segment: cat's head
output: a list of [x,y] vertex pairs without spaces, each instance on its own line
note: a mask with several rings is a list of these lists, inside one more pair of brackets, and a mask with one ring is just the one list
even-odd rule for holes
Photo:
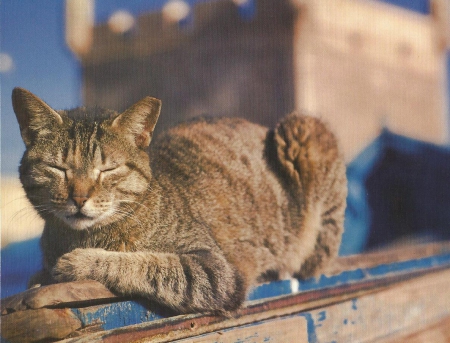
[[120,114],[110,110],[78,108],[66,111],[56,111],[29,91],[16,87],[12,94],[13,107],[18,120],[22,137],[26,147],[20,168],[20,178],[27,195],[38,212],[47,220],[58,218],[75,230],[82,230],[92,227],[99,227],[131,215],[149,186],[152,175],[146,150],[150,142],[160,112],[161,101],[147,96]]

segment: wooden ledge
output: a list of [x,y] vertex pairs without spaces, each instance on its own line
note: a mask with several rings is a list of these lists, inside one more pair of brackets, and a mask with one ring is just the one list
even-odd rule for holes
[[[306,324],[307,330],[301,330],[309,343],[312,330],[318,335],[320,326],[311,327],[311,314],[320,309],[326,311],[336,306],[347,306],[357,299],[366,300],[386,294],[401,297],[406,291],[423,293],[438,283],[444,292],[447,288],[441,283],[450,277],[450,243],[440,243],[398,248],[337,259],[324,275],[316,279],[302,281],[294,280],[285,280],[262,285],[254,289],[244,307],[232,314],[232,319],[206,314],[195,314],[168,317],[168,312],[154,306],[147,301],[126,299],[115,296],[99,283],[91,281],[52,285],[33,289],[2,300],[2,336],[5,342],[30,342],[46,339],[56,340],[66,338],[66,342],[132,342],[143,339],[151,339],[156,342],[166,342],[204,336],[221,335],[225,332],[231,332],[233,338],[245,333],[249,327],[267,335],[283,333],[291,335],[292,331],[282,329],[283,325],[295,323],[299,328]],[[435,310],[422,317],[435,319],[450,307],[450,289],[447,296],[436,298]],[[423,301],[432,307],[433,297],[427,296],[432,300],[419,298],[409,299],[409,303],[417,302],[424,309]],[[280,336],[280,342],[289,336]],[[223,340],[230,343],[234,340]],[[377,308],[383,313],[383,308]]]

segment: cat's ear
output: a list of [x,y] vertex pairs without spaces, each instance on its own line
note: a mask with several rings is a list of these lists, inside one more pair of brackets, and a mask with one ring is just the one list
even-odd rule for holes
[[145,148],[149,146],[161,109],[161,101],[158,99],[150,97],[145,97],[126,110],[115,118],[111,126],[115,130],[123,134],[133,143],[140,148]]
[[13,89],[12,96],[12,105],[18,121],[23,141],[27,147],[32,144],[38,135],[43,136],[59,128],[57,127],[62,124],[63,121],[60,115],[42,100],[27,90],[18,87]]

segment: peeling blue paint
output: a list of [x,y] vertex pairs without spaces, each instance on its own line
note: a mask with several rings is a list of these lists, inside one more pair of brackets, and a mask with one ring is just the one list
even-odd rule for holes
[[123,301],[125,302],[115,303],[104,305],[93,306],[85,308],[76,309],[72,309],[72,311],[81,321],[84,327],[85,326],[96,324],[101,324],[101,326],[104,330],[108,330],[116,328],[155,320],[167,317],[152,311],[147,307],[136,301]]
[[307,329],[308,343],[316,343],[318,342],[316,332],[316,326],[312,317],[311,313],[302,313],[298,315],[305,318],[307,323]]
[[327,312],[326,311],[322,311],[317,314],[319,315],[317,320],[319,321],[323,321],[326,320],[327,314]]
[[[318,290],[362,281],[378,279],[390,275],[425,270],[434,267],[450,266],[450,253],[419,259],[382,265],[371,268],[346,271],[338,275],[328,277],[324,276],[314,279],[299,281],[301,291]],[[73,313],[81,320],[84,326],[100,323],[104,330],[112,329],[129,325],[147,322],[168,317],[171,313],[166,313],[161,309],[145,302],[133,301],[126,301],[122,302],[79,309],[72,309]],[[255,288],[248,297],[249,301],[283,295],[292,294],[290,279],[264,284]],[[300,314],[306,319],[307,323],[309,342],[317,342],[316,329],[322,326],[328,315],[325,310],[313,316],[309,313]],[[354,298],[351,302],[351,310],[358,310],[358,300]],[[355,324],[355,320],[343,319],[343,325]],[[270,341],[270,337],[264,337],[265,341]]]
[[[328,276],[322,275],[318,278],[313,278],[305,280],[299,280],[299,291],[308,291],[322,289],[367,280],[372,280],[384,277],[390,274],[398,274],[427,269],[434,267],[446,266],[450,265],[450,253],[438,255],[425,258],[379,265],[371,268],[358,269],[350,271],[345,271],[338,275]],[[290,280],[282,280],[269,283],[263,284],[253,289],[248,296],[247,300],[255,300],[284,295],[292,294],[291,285]]]
[[276,281],[269,283],[262,284],[251,291],[248,296],[246,300],[254,300],[267,298],[275,296],[286,295],[292,293],[290,280],[279,280],[281,281]]

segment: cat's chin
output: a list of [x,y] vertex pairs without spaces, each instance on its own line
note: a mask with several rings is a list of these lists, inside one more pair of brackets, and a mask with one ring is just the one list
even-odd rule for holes
[[77,214],[73,215],[64,217],[64,220],[72,229],[77,230],[85,230],[93,226],[99,221],[94,218],[88,216]]
[[99,213],[93,209],[85,208],[81,209],[83,210],[75,211],[72,209],[66,210],[68,211],[58,213],[58,217],[64,222],[71,228],[79,231],[86,230],[92,228],[104,227],[113,221],[118,218],[114,214],[114,209],[112,208],[103,211]]
[[110,223],[113,217],[111,215],[111,211],[106,211],[99,215],[93,216],[89,216],[82,213],[78,212],[74,214],[66,215],[64,217],[60,217],[65,223],[69,225],[72,229],[80,231],[90,229],[90,228],[101,227]]
[[102,218],[98,217],[92,217],[85,215],[81,213],[75,213],[77,214],[67,215],[63,217],[59,217],[69,226],[74,230],[80,231],[89,229],[100,222]]

